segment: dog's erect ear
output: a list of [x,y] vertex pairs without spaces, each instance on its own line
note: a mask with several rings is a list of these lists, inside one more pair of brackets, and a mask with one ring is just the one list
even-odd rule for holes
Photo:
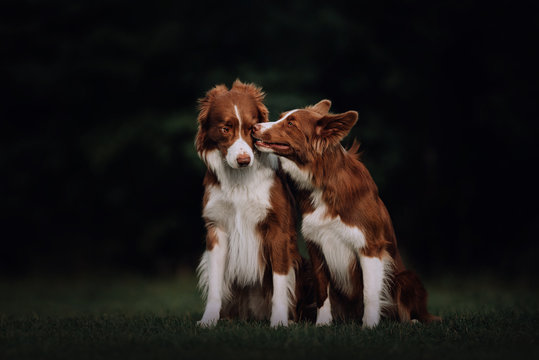
[[316,104],[308,107],[307,108],[320,114],[321,115],[327,115],[331,106],[331,101],[327,99],[323,99],[325,100],[322,100]]
[[341,139],[345,137],[357,121],[358,119],[358,113],[355,111],[350,111],[340,114],[328,114],[319,119],[316,125],[316,134],[321,141],[321,145],[330,145],[339,143]]
[[253,97],[256,103],[257,109],[259,114],[258,118],[259,122],[269,122],[269,112],[267,108],[263,102],[265,97],[265,93],[263,92],[261,88],[251,83],[242,83],[238,78],[233,84],[232,89],[239,90],[249,94]]
[[217,85],[206,93],[205,97],[198,100],[199,105],[198,124],[198,130],[195,139],[196,150],[200,155],[205,147],[206,148],[206,143],[208,140],[206,136],[206,131],[201,130],[206,127],[210,109],[212,104],[216,97],[229,91],[225,85]]

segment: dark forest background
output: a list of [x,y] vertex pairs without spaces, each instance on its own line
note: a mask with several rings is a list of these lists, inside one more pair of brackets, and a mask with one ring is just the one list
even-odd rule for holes
[[322,1],[265,2],[259,1],[214,2],[198,1],[19,1],[3,1],[0,13],[0,86],[2,90],[0,113],[0,180],[1,228],[0,272],[8,275],[123,271],[150,274],[168,274],[195,266],[204,248],[204,228],[200,218],[204,166],[196,155],[193,144],[196,129],[197,99],[215,84],[231,84],[236,78],[263,86],[272,121],[283,111],[312,104],[325,97],[333,100],[333,112],[357,110],[361,117],[345,144],[356,138],[362,143],[363,159],[378,185],[382,197],[392,216],[401,248],[410,267],[428,275],[486,272],[507,277],[531,278],[539,274],[538,255],[539,212],[537,205],[538,128],[536,64],[538,3],[426,1],[364,2]]

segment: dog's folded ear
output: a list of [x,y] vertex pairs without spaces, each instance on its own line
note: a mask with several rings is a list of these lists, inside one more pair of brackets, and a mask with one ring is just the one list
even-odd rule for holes
[[316,104],[308,107],[307,108],[320,114],[321,115],[327,115],[331,106],[331,101],[327,99],[323,99],[325,100],[322,100]]
[[199,112],[198,119],[199,125],[205,125],[209,114],[209,111],[213,102],[218,96],[227,92],[228,88],[224,85],[217,85],[211,89],[206,93],[205,97],[198,99],[199,108]]
[[350,111],[340,114],[328,114],[319,119],[316,125],[316,135],[322,140],[321,144],[327,145],[339,143],[349,132],[358,119],[358,113],[355,111]]
[[205,97],[199,99],[198,102],[199,106],[198,123],[198,129],[197,134],[195,138],[195,145],[198,153],[201,154],[204,148],[209,145],[206,143],[209,141],[206,135],[208,133],[202,130],[207,127],[208,121],[209,112],[213,102],[218,96],[227,92],[228,88],[224,85],[217,85],[206,93]]
[[262,96],[258,98],[257,99],[257,108],[259,115],[259,122],[268,122],[269,120],[269,112],[267,108],[263,103],[264,93],[262,93]]

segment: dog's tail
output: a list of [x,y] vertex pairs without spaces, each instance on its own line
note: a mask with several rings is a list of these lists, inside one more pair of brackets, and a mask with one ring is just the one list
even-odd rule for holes
[[396,274],[394,281],[394,299],[398,316],[401,322],[410,322],[414,320],[417,320],[423,323],[427,323],[435,321],[441,321],[440,317],[430,314],[427,309],[427,292],[419,278],[413,271],[406,270]]

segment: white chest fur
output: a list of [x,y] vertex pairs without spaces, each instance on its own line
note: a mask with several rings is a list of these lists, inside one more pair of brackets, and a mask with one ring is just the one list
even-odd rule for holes
[[203,211],[203,216],[227,234],[228,243],[224,277],[227,284],[234,282],[240,285],[251,285],[262,280],[264,268],[259,260],[261,240],[257,230],[257,225],[264,220],[270,207],[270,190],[274,182],[274,172],[277,166],[277,158],[271,154],[261,154],[251,167],[239,169],[232,169],[226,165],[218,150],[205,154],[207,164],[216,175],[221,184],[205,189],[208,193],[208,201]]
[[304,237],[320,246],[325,258],[333,280],[340,289],[346,293],[350,293],[352,289],[350,277],[350,264],[358,257],[358,250],[365,246],[365,237],[363,233],[359,228],[344,224],[339,216],[333,217],[328,214],[328,209],[322,198],[322,190],[314,187],[312,184],[312,177],[309,172],[300,168],[292,161],[285,158],[281,158],[281,163],[284,169],[292,178],[300,189],[312,190],[311,198],[311,202],[315,210],[311,213],[307,214],[303,216],[302,233]]
[[311,195],[312,204],[315,209],[314,212],[308,214],[303,217],[302,232],[305,238],[317,244],[321,249],[331,274],[333,280],[342,291],[349,294],[352,290],[352,286],[350,276],[350,266],[353,260],[357,258],[359,249],[365,246],[365,238],[363,233],[359,228],[347,225],[342,222],[340,216],[332,217],[328,214],[327,207],[322,198],[322,190],[316,188]]

